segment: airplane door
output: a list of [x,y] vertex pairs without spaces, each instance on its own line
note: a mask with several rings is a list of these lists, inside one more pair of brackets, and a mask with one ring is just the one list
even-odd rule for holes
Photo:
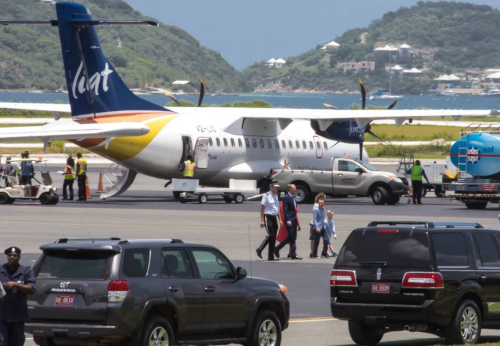
[[323,154],[323,149],[320,138],[317,136],[313,136],[313,142],[315,146],[316,150],[316,157],[318,158],[322,158]]
[[198,139],[196,143],[194,155],[194,159],[196,163],[196,168],[199,169],[204,169],[208,167],[208,149],[209,139],[207,138],[198,138]]

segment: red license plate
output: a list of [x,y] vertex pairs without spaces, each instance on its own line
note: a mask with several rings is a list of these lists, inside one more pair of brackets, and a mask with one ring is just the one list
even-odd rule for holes
[[482,191],[495,191],[496,189],[496,184],[482,184]]
[[56,296],[55,305],[58,306],[73,306],[74,300],[74,295],[58,295]]
[[372,293],[390,293],[390,284],[388,283],[372,283]]

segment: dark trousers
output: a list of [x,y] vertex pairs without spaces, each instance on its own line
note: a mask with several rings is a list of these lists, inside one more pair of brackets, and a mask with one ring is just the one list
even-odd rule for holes
[[21,185],[31,185],[31,176],[21,176]]
[[296,249],[297,229],[297,225],[294,221],[291,226],[286,225],[288,234],[287,238],[286,238],[276,247],[276,251],[280,251],[287,243],[290,243],[291,250],[292,256],[296,256]]
[[314,251],[313,255],[316,256],[317,256],[319,245],[322,238],[323,240],[323,246],[322,255],[327,255],[328,253],[328,249],[329,241],[324,239],[326,235],[325,232],[326,232],[325,229],[322,229],[321,232],[315,232],[314,247]]
[[65,179],[63,185],[63,198],[66,199],[67,199],[67,188],[69,191],[70,199],[73,200],[74,196],[73,183],[74,185],[74,179]]
[[259,251],[263,251],[268,244],[268,260],[274,260],[274,254],[276,239],[278,228],[278,217],[276,216],[265,214],[265,226],[267,233],[267,235],[263,242],[258,249]]
[[8,322],[0,321],[0,332],[3,339],[3,344],[0,343],[0,345],[5,346],[23,346],[25,342],[24,327],[24,322]]
[[77,176],[78,182],[78,199],[81,200],[86,200],[86,174],[82,174]]
[[422,181],[416,181],[412,180],[413,194],[413,203],[421,203],[422,187]]

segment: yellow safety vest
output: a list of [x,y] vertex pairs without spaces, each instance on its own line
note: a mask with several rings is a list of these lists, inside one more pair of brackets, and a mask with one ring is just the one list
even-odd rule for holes
[[80,175],[84,174],[86,173],[87,163],[85,159],[82,158],[78,160],[79,166],[79,170],[77,174]]
[[[66,180],[74,180],[75,178],[74,170],[72,166],[68,165],[68,167],[67,165],[64,173],[65,179]],[[67,174],[68,172],[68,171],[72,174]]]
[[416,165],[412,167],[411,174],[411,180],[414,181],[422,181],[422,176],[423,170],[421,166]]
[[193,177],[194,175],[194,169],[195,165],[193,162],[189,161],[185,161],[185,167],[183,172],[183,176],[186,177]]

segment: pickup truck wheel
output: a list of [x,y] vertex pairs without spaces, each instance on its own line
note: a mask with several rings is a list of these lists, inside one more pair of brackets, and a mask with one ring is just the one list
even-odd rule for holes
[[481,332],[481,316],[480,311],[476,303],[468,298],[459,303],[457,310],[451,321],[449,326],[445,330],[445,338],[447,343],[452,344],[474,344],[479,340]]
[[0,204],[9,204],[10,197],[5,193],[0,193]]
[[384,334],[377,333],[374,329],[367,326],[361,321],[348,321],[348,327],[350,336],[353,341],[358,345],[377,345],[381,340]]
[[164,317],[155,316],[148,319],[145,325],[144,334],[140,346],[172,346],[175,344],[173,331],[169,323]]
[[249,340],[244,346],[281,346],[282,335],[281,324],[279,320],[274,312],[269,310],[263,310],[258,313],[254,323],[252,333]]
[[298,184],[297,186],[296,184],[296,190],[295,199],[298,204],[306,203],[309,199],[310,193],[308,188],[302,185]]
[[372,195],[372,199],[375,205],[384,205],[386,202],[388,198],[388,194],[387,190],[383,187],[379,186],[373,191]]
[[232,198],[228,196],[224,196],[223,198],[226,203],[230,203],[234,200]]

